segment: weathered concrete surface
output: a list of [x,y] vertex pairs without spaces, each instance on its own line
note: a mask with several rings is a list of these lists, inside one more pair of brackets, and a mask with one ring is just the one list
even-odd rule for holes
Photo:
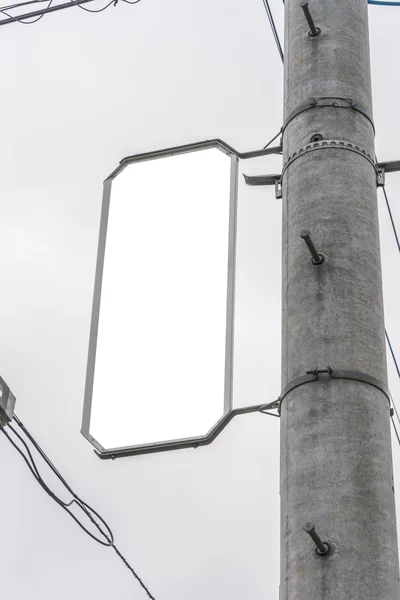
[[[281,420],[281,575],[280,600],[400,600],[397,540],[390,439],[388,400],[383,393],[367,384],[350,381],[334,380],[307,384],[291,392],[283,402]],[[387,382],[375,170],[366,157],[342,149],[319,150],[301,156],[288,167],[283,178],[283,301],[282,386],[315,367],[352,370],[370,374],[383,382]],[[310,0],[309,9],[322,33],[318,38],[309,38],[307,23],[297,0],[286,0],[285,51],[285,119],[312,97],[336,97],[352,99],[372,117],[369,53],[367,0]],[[284,162],[308,143],[314,134],[350,143],[374,157],[374,133],[370,120],[363,114],[350,108],[329,107],[308,110],[295,117],[284,131]],[[307,521],[313,522],[322,539],[333,542],[334,553],[326,558],[315,557],[312,540],[301,530]],[[309,251],[300,236],[301,229],[309,229],[317,249],[327,257],[323,266],[312,266]]]

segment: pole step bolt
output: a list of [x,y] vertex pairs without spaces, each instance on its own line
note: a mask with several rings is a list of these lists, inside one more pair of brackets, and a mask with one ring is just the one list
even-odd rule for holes
[[311,538],[316,545],[315,552],[317,556],[322,557],[326,557],[330,555],[332,551],[332,545],[328,542],[323,542],[318,534],[316,533],[314,524],[308,522],[304,525],[303,529]]
[[312,256],[312,263],[317,266],[323,264],[325,260],[324,254],[318,252],[310,236],[310,232],[307,230],[302,230],[300,233],[300,237],[304,240]]
[[321,29],[315,25],[313,18],[308,7],[309,4],[307,0],[301,0],[300,2],[300,6],[303,10],[306,19],[309,27],[310,27],[308,34],[311,37],[316,37],[321,33]]

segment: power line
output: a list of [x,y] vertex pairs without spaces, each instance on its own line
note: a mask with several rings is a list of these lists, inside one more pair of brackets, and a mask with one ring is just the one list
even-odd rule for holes
[[[19,7],[19,5],[15,5],[8,7],[4,8],[0,8],[0,13],[4,14],[5,15],[10,19],[12,20],[16,20],[22,24],[28,25],[33,24],[37,22],[41,19],[43,18],[44,14],[41,14],[36,18],[32,21],[28,21],[23,20],[23,17],[19,18],[20,17],[15,17],[15,18],[6,11],[11,10],[14,8]],[[50,0],[45,10],[49,10],[54,0]],[[40,0],[41,2],[44,0]],[[24,4],[28,4],[27,2]],[[1,25],[2,21],[0,21]]]
[[393,425],[396,435],[399,444],[400,446],[400,439],[399,434],[396,427],[393,417],[392,413],[391,415],[392,425]]
[[[93,539],[101,545],[112,547],[118,556],[135,578],[151,600],[156,600],[140,577],[115,545],[112,531],[104,519],[75,493],[57,469],[43,450],[16,415],[14,415],[14,420],[35,449],[72,496],[72,500],[68,502],[62,500],[50,489],[41,476],[31,451],[28,445],[21,435],[8,423],[8,427],[13,434],[21,443],[26,452],[24,452],[5,430],[1,425],[0,429],[7,439],[22,457],[35,479],[49,496],[70,515],[79,526]],[[91,533],[75,515],[71,512],[70,507],[74,505],[81,510],[82,510],[97,529],[106,541],[100,539]],[[101,522],[102,526],[97,522],[93,515]]]
[[[398,363],[387,331],[385,328],[385,335],[390,351],[393,361],[399,378],[400,380],[400,371]],[[399,424],[400,424],[400,417],[393,399],[392,397],[392,401],[393,405]]]
[[400,2],[383,1],[373,0],[368,0],[368,4],[374,5],[389,6],[400,6]]
[[270,24],[273,35],[281,58],[282,62],[284,62],[284,56],[279,38],[276,28],[274,20],[269,4],[269,0],[263,0],[264,5]]
[[[35,23],[42,18],[45,14],[62,10],[76,6],[87,12],[96,13],[100,13],[102,12],[112,5],[116,6],[119,0],[112,0],[105,6],[97,10],[92,10],[82,6],[84,4],[95,1],[93,0],[69,0],[69,2],[61,4],[52,4],[53,0],[50,1],[47,7],[34,11],[14,16],[5,11],[15,10],[23,6],[44,2],[41,0],[31,0],[33,1],[28,1],[3,7],[0,7],[0,13],[6,14],[7,18],[0,20],[0,26],[15,22],[19,22],[23,24],[31,24]],[[133,5],[138,3],[142,0],[122,0],[122,2]],[[26,19],[33,19],[33,21],[26,21]]]
[[101,9],[97,10],[92,10],[87,8],[83,6],[80,6],[78,7],[87,12],[94,13],[100,13],[107,9],[107,8],[113,4],[116,5],[116,0],[112,0]]
[[400,253],[400,243],[393,217],[390,205],[385,186],[382,187],[386,203],[387,208],[391,222],[397,245],[399,251]]

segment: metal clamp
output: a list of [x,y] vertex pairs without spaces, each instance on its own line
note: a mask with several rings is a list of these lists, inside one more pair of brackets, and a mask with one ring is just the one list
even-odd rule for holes
[[366,117],[370,121],[375,134],[375,128],[372,115],[369,110],[359,103],[356,99],[332,96],[320,96],[318,97],[313,97],[303,104],[302,104],[291,113],[289,115],[284,122],[282,129],[282,135],[288,124],[295,118],[295,117],[304,112],[316,108],[327,108],[349,109],[357,111]]
[[315,151],[331,149],[338,149],[352,152],[361,156],[367,160],[375,170],[377,181],[377,185],[381,174],[375,161],[371,155],[365,150],[359,146],[343,140],[329,139],[311,142],[298,150],[289,156],[283,168],[282,175],[282,180],[286,171],[292,163],[302,156],[311,152]]
[[391,396],[388,388],[384,383],[370,375],[359,371],[343,370],[333,370],[329,365],[324,369],[320,369],[316,368],[306,372],[306,374],[296,378],[286,385],[279,398],[279,413],[280,415],[283,400],[290,392],[299,387],[306,384],[318,381],[329,381],[333,379],[342,379],[355,381],[369,385],[378,389],[385,395],[388,400],[390,408],[391,402]]
[[246,184],[250,186],[254,186],[275,185],[275,195],[277,199],[283,198],[282,197],[281,175],[278,174],[274,175],[248,176],[250,175],[243,174]]

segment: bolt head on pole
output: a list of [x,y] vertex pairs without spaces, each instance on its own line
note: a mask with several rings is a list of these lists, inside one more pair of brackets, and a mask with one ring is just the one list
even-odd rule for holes
[[309,534],[310,533],[314,530],[315,530],[315,525],[313,523],[309,522],[308,522],[303,526],[303,530],[307,533]]

